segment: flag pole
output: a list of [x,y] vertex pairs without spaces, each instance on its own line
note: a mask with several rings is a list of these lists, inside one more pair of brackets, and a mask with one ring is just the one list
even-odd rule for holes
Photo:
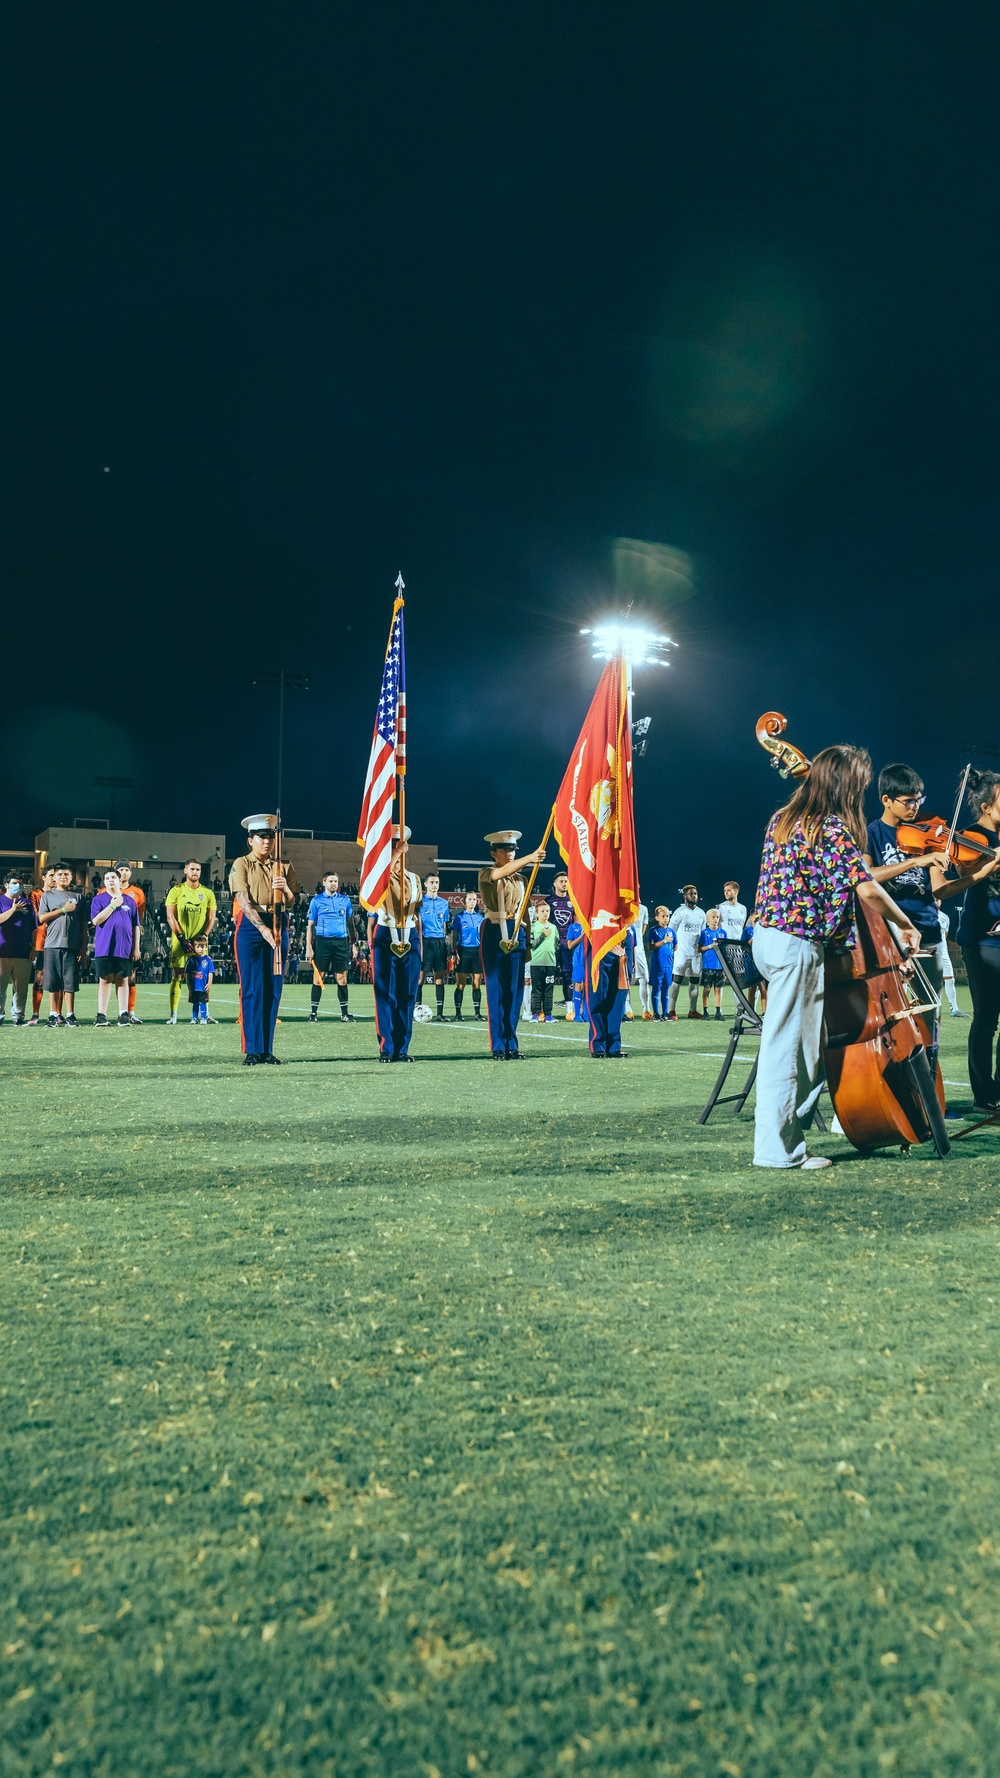
[[[393,948],[398,956],[405,955],[409,948],[406,936],[406,916],[407,884],[406,861],[407,854],[405,814],[405,772],[397,772],[397,786],[400,842],[401,846],[400,856],[399,919],[399,944]],[[396,583],[397,598],[401,601],[405,584],[400,570]],[[391,907],[392,890],[391,874],[388,895]],[[397,725],[397,762],[398,766],[398,729]]]
[[[542,860],[540,856],[535,862],[529,877],[511,936],[505,941],[501,939],[501,949],[509,953],[516,948],[519,931],[523,921]],[[549,819],[542,839],[537,849],[543,856],[553,829],[557,805],[553,804]]]

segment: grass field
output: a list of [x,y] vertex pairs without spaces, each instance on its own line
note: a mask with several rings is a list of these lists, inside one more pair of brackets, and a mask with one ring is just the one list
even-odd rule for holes
[[[141,1031],[0,1030],[6,1165],[0,1206],[3,1417],[0,1774],[61,1772],[80,1778],[293,1778],[684,1774],[763,1778],[1000,1774],[1000,1197],[996,1131],[971,1138],[944,1164],[922,1150],[865,1161],[832,1136],[815,1144],[839,1163],[819,1176],[753,1172],[748,1118],[696,1126],[727,1027],[635,1024],[627,1064],[594,1064],[572,1026],[526,1027],[527,1063],[503,1068],[486,1059],[482,1026],[417,1029],[417,1067],[378,1068],[369,995],[351,991],[358,1024],[304,1023],[306,989],[288,992],[277,1069],[241,1070],[234,1025],[166,1028],[166,990],[140,990]],[[962,1083],[967,1024],[945,1020],[946,1078]],[[213,1003],[224,1022],[236,1016],[232,988]]]

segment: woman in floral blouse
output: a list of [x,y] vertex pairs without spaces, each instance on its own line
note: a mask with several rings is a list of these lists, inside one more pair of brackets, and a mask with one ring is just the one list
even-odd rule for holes
[[766,836],[756,903],[756,922],[752,943],[753,960],[769,986],[758,1061],[754,1164],[763,1167],[816,1169],[832,1164],[824,1157],[807,1155],[805,1136],[822,1088],[824,1076],[821,1048],[825,946],[840,939],[852,943],[854,891],[886,919],[892,919],[905,950],[917,950],[920,935],[865,868],[861,849],[865,840],[864,794],[871,780],[871,760],[864,749],[839,744],[817,754],[808,776],[770,822]]

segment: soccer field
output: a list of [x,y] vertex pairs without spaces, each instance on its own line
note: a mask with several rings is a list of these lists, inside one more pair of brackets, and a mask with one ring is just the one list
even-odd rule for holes
[[[923,1149],[865,1161],[832,1135],[815,1141],[838,1165],[814,1176],[754,1172],[749,1117],[696,1125],[729,1024],[632,1025],[626,1064],[592,1063],[579,1026],[525,1027],[522,1066],[492,1064],[481,1025],[416,1028],[413,1068],[377,1066],[370,990],[351,990],[358,1024],[342,1027],[329,990],[318,1027],[305,1022],[308,988],[287,991],[277,1047],[284,1069],[240,1068],[233,988],[212,996],[217,1028],[166,1027],[166,989],[140,989],[141,1030],[0,1030],[6,1116],[2,1328],[4,1542],[0,1772],[6,1778],[61,1771],[78,1778],[316,1778],[680,1774],[776,1778],[1000,1773],[1000,1305],[998,1131],[971,1137],[944,1163]],[[965,1023],[944,1019],[950,1103],[966,1109]]]

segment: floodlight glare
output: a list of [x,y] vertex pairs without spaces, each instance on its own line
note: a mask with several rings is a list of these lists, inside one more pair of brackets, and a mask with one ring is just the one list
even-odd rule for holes
[[653,664],[665,666],[669,663],[660,657],[662,651],[677,646],[670,637],[657,635],[642,626],[627,619],[615,618],[606,620],[590,628],[581,630],[580,634],[592,636],[594,658],[608,661],[621,652],[629,668]]

